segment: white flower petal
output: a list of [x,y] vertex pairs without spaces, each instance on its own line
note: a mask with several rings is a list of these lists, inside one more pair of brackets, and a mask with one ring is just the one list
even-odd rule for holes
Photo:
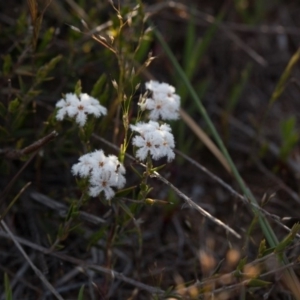
[[167,83],[159,83],[156,81],[151,81],[146,83],[146,88],[152,92],[151,97],[146,99],[145,106],[146,109],[150,110],[149,118],[152,120],[156,120],[160,118],[162,119],[169,120],[178,119],[179,117],[180,99],[179,95],[175,94],[175,88]]
[[62,99],[57,102],[56,105],[59,109],[56,116],[56,120],[63,120],[66,115],[72,118],[75,118],[77,123],[82,127],[84,126],[87,120],[87,115],[90,114],[94,115],[95,117],[99,117],[107,114],[107,109],[101,105],[98,100],[92,97],[85,93],[79,95],[79,99],[76,94],[72,93],[68,93],[65,95],[65,99]]
[[138,148],[135,155],[138,159],[142,161],[146,159],[149,154],[153,158],[151,159],[157,160],[167,155],[168,161],[171,161],[175,156],[173,149],[175,146],[174,137],[171,132],[171,128],[168,124],[164,124],[160,125],[154,121],[150,121],[147,123],[140,122],[135,125],[130,126],[133,131],[140,133],[140,135],[134,136],[132,140],[132,144]]

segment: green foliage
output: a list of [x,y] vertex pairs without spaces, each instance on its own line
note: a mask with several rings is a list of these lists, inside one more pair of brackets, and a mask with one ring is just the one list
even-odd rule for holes
[[[34,187],[42,190],[47,195],[69,203],[63,221],[58,213],[47,213],[47,219],[38,211],[42,229],[46,231],[50,242],[49,253],[60,248],[67,248],[75,236],[76,254],[84,248],[82,258],[90,257],[88,251],[99,250],[103,258],[105,271],[123,269],[123,261],[126,265],[124,273],[117,280],[132,277],[127,283],[132,284],[153,261],[159,266],[160,278],[154,282],[164,287],[164,293],[152,294],[153,298],[183,298],[177,292],[176,282],[164,281],[162,275],[170,270],[160,261],[161,249],[154,249],[154,253],[143,253],[143,243],[148,243],[149,236],[161,240],[171,258],[177,252],[185,259],[185,251],[194,250],[193,239],[199,241],[192,225],[189,231],[185,231],[183,226],[187,212],[181,210],[182,202],[179,195],[166,186],[167,193],[160,193],[160,186],[154,172],[162,173],[173,183],[188,190],[199,182],[190,182],[184,176],[191,171],[176,167],[166,168],[165,164],[153,165],[150,158],[142,168],[138,161],[132,161],[127,154],[131,154],[131,134],[128,124],[143,120],[143,112],[136,114],[138,94],[144,90],[144,82],[148,75],[172,79],[186,111],[197,118],[199,112],[230,165],[233,176],[246,199],[253,204],[257,204],[255,199],[237,170],[201,100],[215,87],[213,75],[205,68],[211,51],[215,57],[218,51],[211,48],[219,34],[218,30],[230,19],[223,8],[210,25],[203,28],[196,7],[187,10],[175,9],[177,19],[183,14],[188,14],[185,38],[181,38],[182,46],[177,48],[176,57],[172,53],[171,48],[173,41],[170,36],[170,46],[165,42],[156,25],[146,30],[146,15],[141,1],[131,1],[112,8],[105,2],[81,0],[73,3],[72,9],[66,9],[59,1],[55,2],[63,17],[56,13],[54,19],[44,14],[48,1],[38,8],[37,1],[28,0],[30,15],[21,9],[11,26],[3,29],[4,49],[9,49],[2,56],[1,79],[5,84],[9,78],[12,86],[4,86],[3,99],[0,103],[0,129],[1,153],[5,159],[5,149],[19,150],[37,141],[55,128],[60,136],[50,145],[39,148],[34,159],[30,162],[27,155],[17,161],[1,160],[1,184],[13,182],[9,200],[1,211],[1,220],[6,214],[15,220],[24,212],[18,201],[25,181],[32,181]],[[83,179],[73,178],[70,169],[79,156],[100,148],[115,154],[126,167],[130,185],[116,193],[115,198],[108,201],[101,195],[92,199],[87,194],[90,173]],[[248,217],[241,221],[243,256],[250,243],[257,247],[257,259],[272,254],[279,258],[281,263],[288,264],[283,252],[293,243],[300,228],[296,223],[290,232],[280,243],[264,215],[252,205],[254,216],[252,224],[247,223]],[[86,125],[81,129],[71,120],[59,123],[56,118],[55,102],[64,94],[75,90],[76,95],[86,91],[108,108],[108,115],[100,121],[90,116]],[[246,62],[238,73],[239,77],[232,82],[225,97],[227,105],[221,108],[229,118],[238,108],[238,103],[256,65]],[[295,117],[281,121],[281,138],[280,159],[286,161],[299,139]],[[245,7],[249,0],[236,0],[234,4],[237,14],[248,24],[255,24],[261,20],[266,12],[265,2],[251,3],[251,9]],[[244,280],[244,271],[247,261],[246,257],[241,259],[234,273],[234,280],[242,283],[247,291],[253,291],[257,288],[268,289],[271,282],[261,280],[259,274],[254,278]],[[195,262],[181,266],[193,269],[195,276],[203,275],[203,286],[195,285],[198,298],[210,291],[205,285],[205,280],[214,281],[222,274],[225,260],[221,260],[207,277],[199,271],[197,252]],[[200,154],[193,137],[187,135],[186,123],[174,124],[177,145],[188,154]],[[283,94],[300,56],[297,51],[282,74],[270,100],[269,107]],[[150,52],[154,49],[154,56],[161,48],[172,63],[159,66],[157,74],[146,68],[151,64],[154,58]],[[104,219],[100,226],[78,218],[84,212]],[[7,274],[4,274],[5,299],[12,299],[12,292]],[[203,244],[208,243],[205,230],[209,227],[209,235],[212,240],[213,226],[200,226],[204,237]],[[195,283],[186,278],[184,273],[182,283],[177,283],[188,290]],[[162,224],[161,232],[153,232],[148,224]],[[87,25],[78,25],[77,32],[66,24],[77,25],[82,17]],[[85,288],[83,284],[78,293],[77,299],[84,299]],[[105,275],[103,291],[110,285],[110,277]],[[174,259],[171,278],[179,273]],[[258,222],[266,239],[259,237]],[[94,31],[97,25],[104,27],[98,32]],[[133,274],[127,274],[127,262]],[[132,255],[133,264],[128,262],[128,255]],[[262,151],[268,152],[268,142]],[[224,174],[218,170],[221,179]],[[58,35],[56,28],[62,29]],[[236,242],[228,239],[228,244]],[[259,246],[254,242],[261,240]],[[104,8],[105,13],[98,13]],[[199,28],[204,31],[200,35]],[[232,270],[227,270],[232,276]]]
[[251,279],[247,282],[247,286],[250,287],[266,287],[273,283],[271,282],[265,281],[257,278],[253,278]]
[[[102,74],[98,79],[94,85],[91,92],[91,96],[95,97],[96,98],[100,98],[104,93],[105,95],[105,85],[107,82],[107,78],[106,74]],[[103,101],[101,101],[101,103],[106,103]]]
[[240,99],[242,93],[246,85],[251,74],[252,67],[252,63],[248,63],[241,73],[240,80],[235,83],[230,93],[228,101],[226,105],[226,112],[229,114],[231,114],[235,108],[237,104]]
[[36,76],[36,80],[35,87],[43,82],[52,79],[47,77],[49,74],[55,67],[63,57],[62,55],[57,55],[57,56],[53,58],[47,63],[42,66],[37,70]]
[[266,9],[267,5],[266,5],[265,1],[259,1],[239,0],[235,0],[234,2],[236,10],[246,23],[251,24],[255,24],[261,21],[266,13]]
[[280,158],[284,161],[288,158],[291,152],[292,151],[299,140],[299,136],[298,131],[296,128],[296,118],[293,116],[285,120],[283,120],[280,125],[281,133],[282,144],[280,150],[280,155],[279,153]]
[[238,103],[241,99],[241,96],[251,74],[252,68],[252,64],[248,63],[244,69],[242,71],[240,75],[240,80],[237,80],[232,87],[225,106],[225,110],[223,114],[223,118],[222,122],[225,127],[223,130],[227,130],[228,131],[224,133],[227,135],[227,139],[229,134],[228,129],[229,122],[228,118],[232,115]]
[[8,54],[3,57],[3,69],[2,67],[3,74],[4,76],[8,76],[11,71],[12,67],[12,59],[10,54]]
[[8,300],[13,300],[12,291],[10,284],[9,278],[7,274],[5,272],[4,276],[4,280],[5,294],[5,299]]
[[78,298],[76,299],[80,300],[84,300],[84,290],[85,286],[83,284],[79,291]]
[[82,89],[81,80],[78,80],[75,86],[74,92],[77,96],[78,98],[82,92]]
[[299,223],[295,223],[297,224],[294,224],[289,234],[281,241],[279,243],[275,248],[275,253],[281,253],[286,250],[286,249],[294,240],[297,233],[298,233],[300,229],[300,225]]
[[[217,30],[219,22],[221,21],[224,15],[222,12],[218,15],[214,23],[210,25],[201,39],[197,36],[197,28],[195,22],[196,18],[193,13],[195,8],[191,8],[190,12],[191,18],[189,18],[186,37],[184,47],[182,66],[186,76],[191,83],[201,70],[201,62],[203,59],[205,54],[208,50]],[[174,126],[176,131],[178,134],[178,144],[180,149],[185,153],[189,152],[193,143],[192,139],[186,140],[186,127],[184,123],[180,122]],[[177,76],[174,76],[176,84],[176,89],[181,98],[181,104],[184,108],[189,92],[181,78]],[[195,84],[199,98],[202,99],[206,94],[209,84],[209,79],[203,79]],[[188,106],[188,111],[193,113],[196,109],[195,104],[190,102]]]
[[8,112],[12,114],[16,113],[20,105],[20,102],[18,98],[13,99],[15,100],[10,101],[8,108]]
[[264,254],[267,248],[266,246],[266,242],[265,239],[263,239],[260,244],[259,246],[258,257],[259,258],[263,256],[264,256]]
[[38,45],[37,52],[39,52],[46,51],[50,44],[53,37],[55,33],[55,29],[54,27],[50,27],[44,32],[41,40]]
[[300,58],[300,48],[299,48],[289,61],[278,82],[273,93],[269,102],[269,107],[271,107],[275,101],[279,98],[285,89],[289,79],[295,66],[296,66]]
[[234,276],[240,278],[238,277],[242,277],[243,270],[247,262],[247,257],[244,257],[244,258],[240,260],[236,269],[234,273]]

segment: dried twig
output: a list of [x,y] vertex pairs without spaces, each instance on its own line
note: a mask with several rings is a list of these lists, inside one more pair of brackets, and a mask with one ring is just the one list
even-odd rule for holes
[[238,238],[241,238],[241,235],[237,233],[237,232],[227,225],[220,220],[216,218],[202,208],[198,205],[190,198],[183,193],[172,184],[166,179],[157,172],[155,172],[150,176],[158,179],[167,185],[181,198],[191,207],[195,209],[201,213],[201,214],[209,219],[218,225],[224,228],[224,229],[232,234]]
[[15,240],[18,244],[22,244],[48,255],[52,256],[79,266],[84,269],[92,269],[111,276],[111,278],[115,278],[119,279],[140,289],[148,292],[152,294],[162,294],[165,292],[158,288],[150,286],[130,278],[120,273],[108,268],[102,267],[98,265],[88,264],[87,265],[85,261],[72,257],[60,252],[49,252],[49,249],[33,243],[25,239],[18,237],[12,235],[0,230],[0,237],[11,239],[15,242]]
[[[151,177],[155,177],[159,179],[159,180],[163,182],[176,192],[187,204],[198,211],[204,216],[208,218],[215,223],[220,226],[224,228],[224,229],[232,234],[238,238],[242,237],[234,230],[228,226],[220,220],[214,217],[194,202],[193,203],[192,199],[187,196],[178,189],[173,185],[166,179],[159,174],[158,172],[154,172],[151,176]],[[103,138],[95,134],[92,134],[93,137],[99,140],[100,140],[111,147],[119,150],[119,147],[115,146],[114,144],[109,142]],[[135,161],[135,159],[131,156],[126,154],[126,157],[130,158],[130,159]],[[145,167],[145,165],[141,163],[139,164],[144,167]]]
[[[165,292],[163,290],[147,285],[135,280],[125,276],[123,274],[107,268],[96,265],[90,264],[86,264],[86,262],[71,256],[65,254],[60,252],[49,252],[49,249],[33,243],[23,238],[12,236],[4,231],[0,230],[0,237],[8,239],[12,239],[12,237],[19,243],[26,246],[43,253],[60,259],[79,266],[80,268],[84,269],[86,268],[95,270],[109,275],[113,278],[117,278],[138,288],[146,291],[153,294],[162,294]],[[286,266],[281,266],[270,271],[260,274],[261,279],[262,278],[268,275],[277,273],[284,270],[289,267],[294,267],[300,264],[297,262],[293,262]],[[203,281],[199,281],[194,285],[201,286],[212,283],[217,282],[224,274],[220,276],[204,279]],[[265,261],[271,258],[276,256],[278,254],[271,253],[248,264],[250,265],[254,265]],[[214,293],[219,292],[226,289],[231,291],[237,285],[229,285],[213,291]],[[299,247],[299,243],[292,246],[285,250],[291,249],[297,247]],[[233,275],[237,271],[235,270],[231,272],[224,275]]]
[[37,276],[37,277],[41,279],[41,280],[45,285],[52,293],[56,298],[60,300],[64,300],[57,292],[54,288],[46,278],[42,272],[36,267],[28,256],[20,244],[18,240],[13,234],[8,227],[4,221],[3,219],[1,222],[1,224],[7,233],[10,238],[14,243],[15,245],[19,250],[23,256],[29,264]]
[[39,149],[46,145],[48,143],[55,138],[58,134],[55,130],[48,135],[40,139],[29,146],[23,149],[19,150],[7,150],[0,149],[0,155],[4,155],[6,158],[10,159],[14,159],[19,158],[24,155],[26,155],[32,153],[32,155],[10,181],[6,187],[0,195],[0,207],[6,196],[12,187],[14,183],[24,170],[29,164],[33,159],[37,153]]
[[18,159],[23,156],[26,155],[30,154],[38,150],[55,138],[59,134],[55,131],[51,132],[51,133],[35,142],[28,146],[20,150],[10,149],[1,149],[0,151],[0,155],[2,155],[6,157],[4,158],[11,159]]
[[[59,202],[54,200],[47,196],[37,192],[32,191],[31,193],[30,191],[30,197],[41,204],[51,209],[58,211],[58,212],[61,217],[65,217],[67,214],[68,210],[67,206]],[[98,225],[106,222],[107,221],[99,217],[82,211],[79,211],[79,217],[83,220],[87,221],[93,224]]]
[[[197,162],[181,152],[177,150],[175,150],[176,153],[191,163],[219,184],[233,195],[238,199],[242,201],[245,205],[249,205],[256,208],[257,209],[266,216],[270,218],[279,225],[287,231],[290,232],[291,230],[290,228],[279,221],[280,217],[276,215],[270,213],[265,210],[261,207],[252,203],[249,202],[245,197],[241,195],[237,192],[220,178],[212,173],[203,166]],[[296,234],[296,236],[300,238],[300,234]]]
[[[170,8],[174,8],[182,12],[176,15],[181,19],[190,19],[190,13],[196,17],[210,25],[216,23],[216,26],[227,35],[229,39],[230,39],[239,47],[246,53],[255,61],[259,64],[265,67],[268,64],[266,60],[254,50],[251,48],[230,29],[230,27],[225,26],[221,23],[216,22],[216,18],[211,15],[203,13],[195,9],[191,10],[187,5],[173,1],[166,1],[168,2],[163,2],[156,5],[151,6],[151,9],[146,10],[150,16],[159,12],[164,9]],[[199,22],[196,18],[195,23],[198,24]]]

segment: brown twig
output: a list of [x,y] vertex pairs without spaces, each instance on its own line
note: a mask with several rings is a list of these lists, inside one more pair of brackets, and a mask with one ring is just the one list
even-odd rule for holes
[[4,155],[6,159],[18,159],[23,156],[26,155],[30,154],[38,150],[44,146],[56,137],[57,137],[58,133],[55,131],[51,132],[51,133],[35,142],[28,146],[20,150],[10,149],[1,149],[0,151],[0,155]]
[[[228,226],[220,220],[214,217],[209,213],[202,208],[197,204],[190,198],[183,193],[172,184],[166,179],[157,172],[155,172],[149,176],[157,178],[161,181],[167,185],[177,193],[179,197],[183,199],[189,206],[195,209],[203,215],[218,225],[224,228],[224,229],[232,234],[238,238],[242,237],[234,230]],[[118,147],[99,136],[95,134],[92,134],[93,137],[99,140],[100,140],[113,148],[118,149],[120,148]],[[134,158],[126,153],[126,157],[130,158],[131,160],[135,160]],[[144,167],[145,167],[145,165],[141,163],[139,164]]]
[[[290,232],[291,230],[290,228],[279,221],[280,217],[276,215],[270,213],[264,209],[259,206],[249,202],[245,197],[241,195],[237,192],[229,185],[217,176],[212,173],[203,166],[197,162],[181,152],[177,150],[175,150],[176,153],[181,156],[188,161],[207,175],[219,184],[224,188],[231,194],[241,201],[246,205],[250,205],[258,210],[262,213],[267,217],[271,219],[287,231]],[[296,234],[297,237],[300,238],[300,234]]]
[[10,159],[14,159],[19,158],[24,155],[29,155],[27,154],[33,153],[32,155],[21,168],[14,176],[0,195],[0,207],[6,196],[12,187],[14,183],[20,175],[33,159],[38,152],[38,150],[44,146],[56,137],[58,134],[55,130],[48,135],[40,139],[29,146],[24,148],[25,149],[17,150],[0,150],[0,154],[4,155],[6,158]]
[[165,292],[159,288],[153,287],[148,285],[130,278],[120,273],[108,268],[102,267],[98,265],[88,264],[84,261],[60,252],[49,252],[49,249],[33,243],[23,238],[17,237],[0,230],[0,236],[5,238],[12,239],[18,243],[18,244],[22,244],[48,255],[52,256],[79,266],[85,269],[92,269],[111,276],[112,279],[115,278],[119,279],[142,290],[146,291],[152,294],[162,294]]
[[37,277],[41,279],[41,280],[45,285],[52,293],[56,298],[60,300],[64,300],[57,292],[54,288],[46,278],[42,272],[34,265],[32,261],[28,256],[22,247],[19,242],[15,237],[8,227],[4,221],[3,219],[1,222],[1,224],[8,235],[18,249],[29,264],[37,276]]
[[156,14],[165,9],[169,9],[171,8],[179,10],[181,13],[176,15],[181,19],[186,20],[190,18],[190,14],[193,14],[196,18],[195,23],[198,24],[199,22],[197,19],[210,25],[215,24],[222,32],[240,48],[252,58],[256,62],[264,67],[268,64],[266,60],[253,49],[251,48],[230,29],[230,27],[225,26],[221,23],[216,22],[216,18],[213,16],[199,11],[194,9],[192,11],[187,5],[173,1],[167,1],[151,6],[151,9],[146,10],[150,16]]
[[[123,275],[123,274],[110,269],[105,268],[97,265],[90,264],[86,264],[85,261],[79,259],[65,254],[60,252],[51,252],[46,248],[31,242],[23,238],[11,235],[1,230],[0,231],[0,237],[8,239],[12,239],[12,237],[20,244],[24,245],[48,255],[55,257],[68,262],[79,266],[84,269],[86,268],[95,270],[109,275],[113,278],[117,278],[138,288],[146,291],[153,294],[162,294],[165,292],[163,290],[147,285]],[[270,271],[268,271],[260,275],[261,278],[280,271],[284,271],[288,267],[299,265],[299,262],[293,262],[286,266],[281,266]],[[223,275],[215,277],[210,278],[199,281],[194,285],[198,286],[202,286],[206,284],[213,283],[219,281],[222,276]],[[250,265],[254,265],[265,261],[270,258],[275,257],[276,253],[272,253],[260,258],[259,258],[248,264]],[[299,247],[299,243],[298,243],[284,250],[292,249],[296,247]],[[232,289],[234,285],[227,285],[224,289]],[[235,270],[231,272],[224,275],[233,275],[237,271]],[[220,289],[213,291],[216,292],[222,291],[221,287]]]

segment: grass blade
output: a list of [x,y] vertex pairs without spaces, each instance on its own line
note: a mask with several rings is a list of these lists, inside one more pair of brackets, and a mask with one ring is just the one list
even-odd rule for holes
[[[168,45],[167,45],[159,31],[153,26],[155,35],[159,41],[181,79],[186,86],[189,91],[192,98],[196,104],[201,114],[213,136],[216,142],[231,168],[234,177],[238,183],[242,191],[252,204],[258,205],[257,201],[252,193],[247,187],[239,173],[224,144],[214,125],[206,111],[206,110],[193,87],[182,69],[179,64]],[[260,226],[268,242],[271,247],[276,247],[279,242],[274,232],[266,218],[265,218],[255,206],[252,206],[252,210],[254,214],[258,217]],[[300,285],[297,277],[293,269],[288,268],[284,274],[284,280],[297,299],[300,299]],[[281,263],[287,264],[289,263],[286,257],[284,255]]]

